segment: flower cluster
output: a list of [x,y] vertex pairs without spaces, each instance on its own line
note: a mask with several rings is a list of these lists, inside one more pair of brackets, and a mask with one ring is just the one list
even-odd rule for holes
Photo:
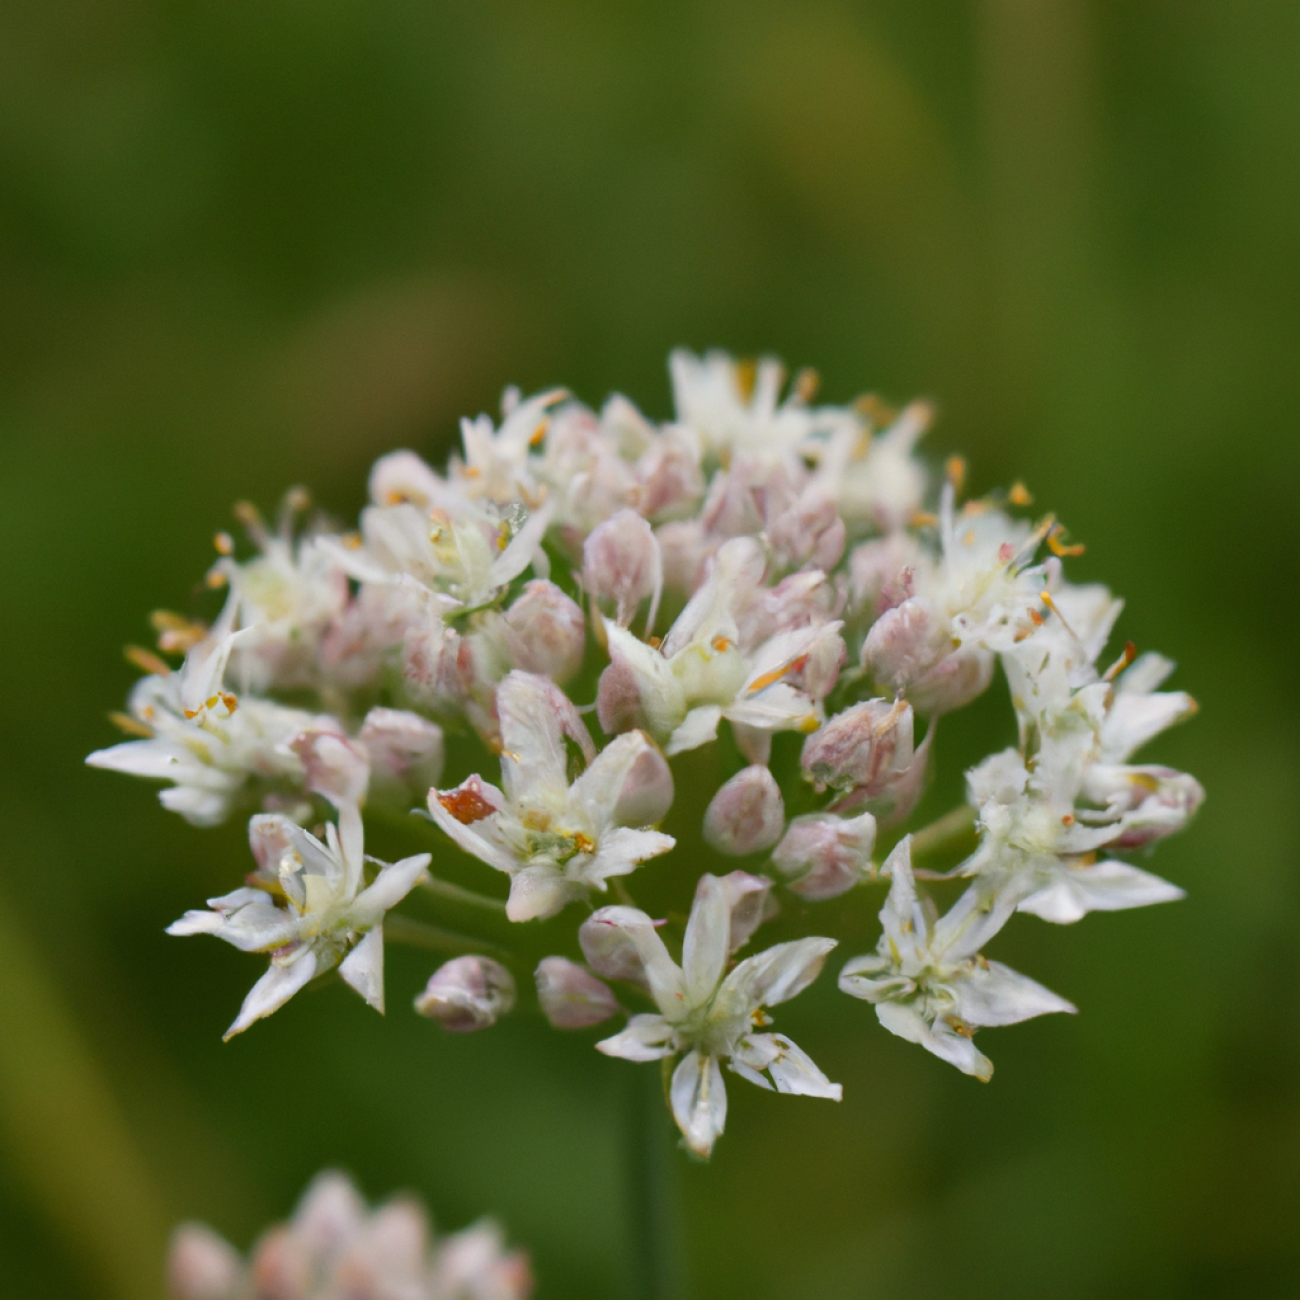
[[526,1300],[533,1288],[527,1255],[506,1249],[500,1227],[488,1219],[444,1238],[435,1239],[423,1207],[411,1198],[396,1198],[370,1212],[348,1177],[329,1170],[315,1177],[289,1222],[271,1227],[261,1236],[246,1262],[224,1239],[202,1224],[183,1224],[174,1232],[167,1265],[169,1294],[176,1300],[403,1300]]
[[[1068,582],[1062,560],[1078,552],[1052,517],[1031,521],[1024,487],[963,501],[960,461],[935,474],[916,450],[930,416],[923,403],[892,413],[874,399],[819,406],[811,371],[786,388],[778,363],[672,355],[676,418],[657,424],[620,396],[595,412],[559,389],[528,398],[507,390],[501,420],[463,421],[461,448],[442,472],[405,450],[376,463],[357,531],[342,531],[291,492],[274,527],[241,506],[251,552],[222,532],[208,583],[228,593],[211,625],[158,612],[158,649],[131,652],[145,672],[119,722],[134,738],[90,756],[91,764],[165,781],[161,802],[199,827],[247,814],[255,869],[240,887],[175,922],[172,934],[209,933],[270,960],[229,1032],[239,1033],[330,968],[382,1011],[384,932],[457,954],[435,972],[415,1005],[453,1031],[485,1028],[516,1006],[521,984],[557,1028],[585,1029],[625,1012],[627,1027],[595,1044],[609,1056],[664,1063],[671,1109],[690,1150],[707,1157],[726,1120],[723,1067],[765,1089],[838,1099],[841,1090],[765,1014],[811,984],[875,881],[888,880],[878,949],[843,966],[838,987],[875,1004],[880,1023],[982,1080],[992,1073],[973,1031],[1072,1006],[980,953],[1016,910],[1056,922],[1180,897],[1180,890],[1125,859],[1187,823],[1204,794],[1192,776],[1132,760],[1137,750],[1196,707],[1186,694],[1160,690],[1173,665],[1127,645],[1107,667],[1102,656],[1122,606],[1103,586]],[[1001,664],[1020,739],[967,772],[968,805],[910,836],[906,824],[927,791],[938,724],[988,689]],[[402,826],[428,849],[388,864],[365,854],[365,835]],[[466,855],[505,877],[505,901],[463,887]],[[659,921],[632,901],[643,880],[654,896],[695,902]],[[392,911],[415,891],[438,925]],[[764,923],[782,940],[737,958]],[[809,903],[822,905],[817,936],[798,932]],[[472,911],[491,935],[447,929]],[[944,856],[950,871],[913,866],[913,856]]]

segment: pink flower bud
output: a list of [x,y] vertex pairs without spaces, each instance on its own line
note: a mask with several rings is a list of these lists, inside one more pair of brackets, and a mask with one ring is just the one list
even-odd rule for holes
[[967,645],[954,650],[939,661],[932,669],[910,685],[906,694],[917,711],[936,716],[962,708],[983,693],[991,683],[996,659],[991,652],[976,645]]
[[652,600],[651,621],[662,585],[663,575],[659,544],[651,527],[640,515],[629,509],[623,509],[597,527],[585,541],[583,549],[583,578],[586,588],[595,598],[613,601],[616,607],[616,622],[625,627],[630,624],[641,601],[647,598]]
[[608,986],[582,967],[561,957],[546,957],[539,963],[535,975],[538,996],[542,1011],[553,1026],[562,1029],[584,1028],[603,1022],[619,1010],[618,1002]]
[[649,519],[662,519],[690,509],[703,494],[705,485],[699,462],[699,449],[683,431],[668,430],[663,433],[652,448],[642,455],[637,464],[638,485],[635,503],[640,514]]
[[312,1300],[316,1270],[312,1256],[305,1242],[288,1226],[278,1226],[266,1233],[255,1247],[251,1262],[251,1295],[273,1297],[277,1300]]
[[874,617],[900,604],[914,595],[914,572],[922,560],[922,553],[915,539],[906,533],[896,533],[863,543],[854,548],[849,561],[849,593],[854,609]]
[[893,776],[908,769],[913,759],[913,714],[910,705],[874,699],[853,706],[832,718],[805,741],[801,761],[803,769],[818,789],[855,790],[868,797],[882,791]]
[[624,906],[611,906],[598,909],[579,927],[579,943],[589,964],[596,973],[606,979],[641,984],[646,984],[644,965],[631,931],[631,927],[651,925],[643,913]]
[[879,684],[897,694],[906,694],[911,685],[926,675],[954,646],[932,602],[924,598],[913,597],[884,612],[871,627],[862,648],[861,662]]
[[167,1263],[167,1282],[169,1295],[175,1300],[234,1300],[242,1275],[242,1262],[237,1252],[223,1239],[206,1227],[196,1224],[182,1224],[172,1234]]
[[515,666],[521,670],[546,676],[563,685],[581,669],[586,641],[586,626],[581,608],[557,586],[548,580],[537,579],[526,584],[522,593],[505,612],[504,621],[510,632],[509,648]]
[[706,842],[718,852],[733,856],[742,856],[769,848],[777,842],[784,826],[784,803],[777,783],[766,766],[752,765],[742,770],[722,785],[712,799],[705,813],[703,831]]
[[1132,766],[1093,764],[1085,772],[1084,791],[1089,799],[1105,806],[1109,813],[1121,815],[1122,834],[1107,844],[1109,849],[1124,851],[1142,847],[1182,829],[1204,800],[1205,790],[1193,776],[1166,767],[1154,765]]
[[599,678],[597,690],[597,717],[603,731],[610,736],[646,726],[648,721],[642,699],[640,678],[628,662],[615,653]]
[[372,781],[416,789],[422,793],[437,783],[441,775],[444,757],[443,733],[440,727],[419,715],[408,711],[376,707],[367,714],[358,737],[369,756]]
[[487,957],[468,955],[449,960],[433,974],[423,992],[415,1000],[415,1008],[420,1014],[439,1020],[445,1029],[455,1032],[468,1032],[488,1027],[513,1008],[517,996],[514,978],[503,965]]
[[313,729],[301,733],[292,741],[290,747],[302,762],[305,770],[306,789],[323,796],[335,804],[342,803],[358,804],[364,797],[369,783],[369,765],[365,756],[345,738],[333,730]]
[[806,566],[829,572],[838,562],[845,548],[846,528],[831,497],[820,490],[811,489],[801,494],[792,504],[769,523],[767,534],[776,564],[782,569],[798,569]]
[[828,899],[844,893],[858,882],[869,864],[876,833],[876,820],[869,812],[852,819],[823,814],[814,814],[794,819],[772,856],[773,863],[788,880],[790,891],[810,900]]
[[613,817],[615,823],[622,826],[643,827],[658,823],[667,815],[674,798],[673,778],[667,761],[657,746],[647,736],[647,746],[636,759],[619,794]]
[[[746,943],[760,924],[775,913],[775,904],[770,896],[772,883],[769,879],[738,870],[719,878],[725,895],[730,913],[728,952],[734,952]],[[705,878],[701,878],[696,891],[697,902],[703,895]]]

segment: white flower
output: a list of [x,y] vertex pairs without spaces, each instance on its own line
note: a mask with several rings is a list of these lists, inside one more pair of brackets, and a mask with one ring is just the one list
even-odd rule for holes
[[173,783],[159,794],[160,803],[198,827],[222,823],[250,785],[301,790],[304,775],[302,762],[289,744],[300,732],[315,727],[335,728],[334,720],[283,706],[270,700],[221,694],[188,717],[180,705],[180,675],[143,677],[134,687],[129,708],[136,723],[151,735],[92,753],[85,761],[91,766]]
[[[554,915],[573,899],[585,897],[591,889],[605,890],[608,878],[632,872],[641,862],[671,850],[675,840],[656,831],[617,824],[620,801],[631,799],[634,781],[661,785],[666,765],[650,740],[638,731],[617,738],[598,754],[575,708],[554,683],[539,676],[512,671],[496,692],[502,744],[502,791],[474,776],[454,790],[429,792],[430,816],[460,847],[512,878],[507,914],[515,922]],[[570,758],[583,770],[572,776]]]
[[672,960],[649,915],[630,907],[601,908],[583,928],[616,930],[608,947],[616,951],[634,948],[645,980],[660,1011],[633,1016],[624,1031],[596,1045],[603,1053],[636,1061],[654,1060],[683,1053],[671,1079],[670,1098],[673,1114],[691,1151],[707,1158],[726,1122],[726,1094],[721,1063],[757,1085],[781,1092],[841,1099],[841,1085],[831,1083],[806,1054],[784,1035],[755,1032],[770,1023],[761,1010],[793,998],[816,978],[835,940],[815,937],[778,945],[738,963],[728,974],[726,967],[733,946],[732,901],[747,907],[751,893],[730,888],[727,877],[702,876],[685,933],[681,966]]
[[[760,546],[751,538],[736,538],[720,548],[710,573],[657,648],[642,642],[609,619],[604,624],[612,662],[600,679],[597,714],[606,731],[617,732],[633,725],[643,725],[672,755],[710,742],[724,717],[745,731],[738,733],[752,762],[766,762],[771,733],[782,730],[814,731],[821,723],[820,703],[805,689],[792,683],[824,640],[838,638],[839,622],[811,623],[790,628],[751,646],[740,643],[739,610],[756,598],[766,564]],[[833,679],[818,682],[828,690]]]
[[249,822],[250,843],[260,868],[255,884],[207,901],[212,911],[190,911],[167,929],[173,935],[212,934],[245,951],[270,953],[271,966],[245,999],[239,1015],[224,1036],[228,1039],[276,1010],[312,978],[339,965],[341,977],[378,1010],[383,1011],[383,915],[402,900],[426,870],[431,856],[426,853],[381,866],[373,883],[365,887],[362,819],[355,805],[342,804],[337,827],[330,823],[324,844],[283,815],[258,815]]
[[973,1045],[973,1031],[979,1027],[1011,1024],[1052,1011],[1075,1012],[1073,1005],[1021,974],[979,956],[979,948],[1003,926],[1014,905],[970,887],[947,914],[937,920],[917,896],[912,873],[909,835],[891,852],[884,869],[893,882],[880,917],[884,928],[877,954],[853,959],[842,970],[838,985],[845,992],[875,1004],[879,1021],[893,1033],[918,1044],[967,1073],[987,1082],[993,1071],[992,1063]]

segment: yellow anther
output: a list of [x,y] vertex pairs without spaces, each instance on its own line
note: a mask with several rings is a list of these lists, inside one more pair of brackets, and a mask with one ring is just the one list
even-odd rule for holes
[[719,653],[724,653],[732,647],[732,642],[728,638],[719,635],[714,637],[711,643],[714,650]]
[[109,720],[125,734],[145,739],[152,738],[154,734],[153,729],[132,716],[119,712],[112,712],[108,714]]
[[214,547],[218,553],[224,556],[228,556],[232,554],[234,549],[234,543],[233,539],[229,533],[225,531],[220,531],[214,535],[213,543]]
[[967,465],[965,459],[954,454],[948,458],[945,464],[945,475],[952,486],[955,494],[960,495],[963,489],[967,472]]
[[1033,503],[1033,498],[1023,482],[1017,481],[1012,486],[1008,494],[1008,500],[1010,504],[1020,507],[1027,507]]
[[796,395],[802,402],[809,403],[814,401],[820,386],[820,375],[816,370],[810,367],[804,367],[798,371],[794,379],[793,388]]
[[1086,548],[1083,544],[1065,545],[1063,540],[1067,532],[1061,524],[1055,524],[1046,536],[1047,545],[1054,555],[1061,557],[1071,557],[1083,554]]
[[912,514],[909,523],[914,527],[930,527],[937,526],[939,521],[936,515],[930,512],[922,511],[917,511]]
[[170,666],[151,650],[133,645],[128,645],[124,650],[125,657],[131,664],[146,673],[163,677],[169,676],[172,670]]
[[756,386],[757,370],[757,365],[755,360],[751,358],[744,358],[736,361],[734,374],[736,387],[742,402],[748,403],[752,400]]
[[214,568],[208,572],[205,578],[205,584],[212,589],[218,589],[225,586],[229,580],[226,573],[219,569]]
[[539,446],[546,436],[549,424],[549,416],[542,419],[529,439],[529,447],[535,447]]

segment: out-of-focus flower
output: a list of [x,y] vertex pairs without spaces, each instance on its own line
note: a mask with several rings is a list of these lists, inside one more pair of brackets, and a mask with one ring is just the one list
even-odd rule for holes
[[533,1286],[527,1255],[507,1249],[500,1226],[487,1219],[446,1237],[435,1238],[423,1207],[411,1198],[398,1197],[370,1211],[346,1175],[328,1170],[313,1180],[290,1221],[266,1230],[246,1261],[229,1244],[203,1225],[184,1223],[173,1234],[167,1266],[168,1290],[174,1300],[525,1300]]

